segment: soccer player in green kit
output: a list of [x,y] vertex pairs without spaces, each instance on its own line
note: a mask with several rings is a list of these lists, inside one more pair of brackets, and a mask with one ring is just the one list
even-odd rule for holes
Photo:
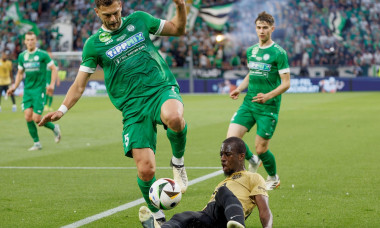
[[[21,82],[25,72],[24,91],[22,107],[29,132],[35,144],[28,150],[31,151],[42,149],[37,130],[36,123],[41,122],[41,117],[44,107],[44,101],[46,93],[46,90],[52,93],[54,89],[54,84],[57,77],[57,70],[53,62],[47,52],[36,47],[37,38],[34,32],[30,31],[25,34],[25,44],[27,49],[18,56],[18,70],[14,86],[6,91],[9,95],[13,94]],[[58,125],[50,122],[47,122],[42,125],[53,131],[55,136],[55,142],[58,143],[61,138],[61,133]],[[50,85],[46,88],[46,70],[48,66],[52,71],[52,77]]]
[[165,217],[164,213],[154,208],[149,199],[149,188],[156,179],[155,174],[156,165],[155,161],[157,124],[163,124],[167,129],[167,136],[171,144],[173,156],[170,163],[173,168],[174,180],[180,185],[182,192],[186,191],[188,181],[183,158],[186,142],[187,126],[183,116],[183,104],[179,92],[179,87],[176,80],[165,61],[159,54],[148,35],[177,36],[184,34],[186,22],[186,6],[184,0],[172,0],[176,5],[176,16],[170,21],[158,19],[147,13],[138,11],[126,17],[121,17],[122,5],[121,0],[95,0],[96,7],[95,12],[102,22],[102,27],[85,42],[81,66],[74,82],[70,88],[60,108],[56,111],[46,114],[39,125],[43,125],[46,122],[59,120],[79,99],[84,91],[90,76],[95,70],[98,64],[103,68],[106,88],[111,101],[116,108],[122,112],[123,118],[123,131],[122,135],[125,155],[134,159],[137,167],[137,181],[144,198],[149,207],[155,214],[156,219],[164,221]]
[[274,133],[278,121],[281,99],[281,94],[285,92],[290,86],[290,73],[287,55],[285,51],[271,39],[271,35],[274,30],[274,18],[265,12],[260,13],[255,21],[257,35],[259,39],[259,43],[248,48],[247,51],[247,56],[249,72],[241,84],[229,94],[232,99],[238,99],[239,94],[248,87],[248,91],[244,99],[243,103],[238,110],[232,117],[227,134],[227,138],[234,136],[241,138],[257,123],[257,129],[255,143],[255,148],[258,156],[253,155],[246,144],[247,149],[246,158],[249,162],[249,171],[256,172],[261,163],[261,161],[268,174],[266,185],[267,190],[272,190],[276,188],[280,185],[280,180],[277,174],[275,157],[268,148],[270,140]]

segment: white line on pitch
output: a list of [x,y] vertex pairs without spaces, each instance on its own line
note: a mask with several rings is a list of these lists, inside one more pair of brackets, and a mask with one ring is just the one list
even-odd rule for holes
[[[145,202],[143,198],[141,198],[126,204],[117,207],[100,213],[86,218],[73,223],[62,227],[60,228],[76,228],[95,221],[114,214],[124,210],[126,210],[133,207],[143,203]],[[224,171],[220,170],[200,177],[193,180],[189,181],[189,186],[203,181],[219,175],[223,173],[223,172]]]
[[[74,170],[78,169],[95,170],[99,169],[102,170],[102,169],[107,170],[107,169],[114,170],[125,170],[136,169],[136,167],[25,167],[19,166],[21,167],[13,166],[0,166],[0,169],[63,169]],[[221,169],[221,167],[187,167],[186,165],[186,169]],[[156,169],[173,169],[170,167],[156,167]]]

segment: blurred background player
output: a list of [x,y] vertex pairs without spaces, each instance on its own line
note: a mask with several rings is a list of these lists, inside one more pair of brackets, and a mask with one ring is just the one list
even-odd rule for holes
[[[176,214],[167,222],[161,225],[161,228],[194,227],[205,228],[241,228],[245,227],[245,221],[257,205],[259,212],[259,216],[263,227],[272,227],[273,218],[268,201],[268,195],[265,186],[265,180],[260,174],[249,172],[244,169],[246,148],[244,141],[237,137],[229,137],[222,144],[220,152],[220,158],[222,167],[226,178],[216,186],[215,190],[212,195],[210,200],[204,209],[196,212],[188,211]],[[144,206],[139,209],[139,218],[144,228],[160,228],[160,225],[155,221],[154,217],[148,208]]]
[[266,182],[267,190],[271,190],[280,186],[280,180],[277,174],[275,157],[268,148],[269,142],[274,133],[277,124],[281,101],[281,94],[285,92],[290,86],[290,73],[287,55],[285,51],[271,39],[271,35],[274,30],[274,18],[269,14],[264,11],[258,15],[255,21],[256,28],[256,32],[259,38],[259,43],[252,46],[247,49],[247,56],[249,72],[241,84],[229,94],[232,99],[238,99],[239,94],[248,87],[248,91],[244,99],[243,103],[238,110],[232,117],[227,134],[227,137],[235,136],[241,138],[257,123],[257,129],[255,143],[255,148],[258,156],[252,154],[252,152],[247,148],[246,158],[249,162],[249,171],[256,172],[261,162],[269,175]]
[[[27,49],[20,54],[18,58],[18,70],[15,83],[12,88],[8,89],[7,94],[12,95],[22,81],[25,72],[24,91],[22,107],[29,132],[35,144],[28,150],[31,151],[43,149],[39,139],[36,123],[40,123],[44,105],[44,98],[47,89],[51,93],[52,93],[57,76],[57,70],[53,62],[47,52],[36,47],[37,38],[34,32],[30,31],[25,34],[25,44]],[[54,132],[56,144],[60,141],[61,135],[59,125],[55,125],[51,122],[47,122],[43,125]],[[46,89],[46,68],[49,67],[52,71],[52,78],[51,83]]]
[[174,180],[180,185],[182,193],[186,191],[188,183],[187,175],[184,165],[184,155],[186,142],[187,126],[183,116],[183,105],[176,79],[150,39],[149,34],[165,36],[179,36],[185,34],[186,16],[186,6],[184,0],[172,0],[176,5],[176,16],[170,21],[158,19],[147,13],[140,11],[133,13],[126,17],[121,17],[122,5],[121,0],[95,0],[96,7],[95,12],[102,22],[102,27],[86,41],[83,52],[82,61],[79,71],[62,104],[58,111],[47,114],[38,126],[44,125],[46,122],[59,120],[80,98],[90,77],[99,65],[103,68],[107,92],[113,105],[123,113],[123,143],[125,155],[133,158],[136,164],[138,174],[137,181],[143,196],[150,209],[155,213],[155,218],[164,221],[165,217],[164,213],[153,206],[149,199],[149,189],[156,179],[155,175],[156,165],[155,159],[157,128],[157,124],[164,125],[167,130],[167,136],[171,144],[173,156],[169,163],[173,168]]
[[[45,98],[45,102],[44,111],[53,111],[52,105],[54,90],[55,90],[55,86],[53,91],[49,91],[47,90]],[[46,85],[47,87],[50,85],[51,81],[52,72],[48,66],[46,73]],[[53,60],[52,54],[50,50],[48,50],[48,53],[50,57],[53,61],[55,66],[56,66],[58,72],[58,62],[55,60]],[[60,85],[60,80],[58,76],[55,84],[57,86],[59,87]]]
[[[12,74],[12,62],[8,59],[8,55],[5,50],[4,52],[3,50],[0,63],[0,113],[1,111],[1,101],[2,93],[5,92],[5,96],[7,97],[7,93],[6,93],[9,88],[9,84],[10,85],[15,82],[14,81]],[[16,112],[17,111],[17,107],[15,102],[15,98],[13,94],[11,94],[12,106],[12,112]]]

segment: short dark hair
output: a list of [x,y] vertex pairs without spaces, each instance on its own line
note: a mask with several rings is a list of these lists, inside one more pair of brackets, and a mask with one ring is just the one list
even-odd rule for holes
[[238,153],[239,154],[246,154],[246,148],[245,144],[243,140],[237,137],[229,137],[223,141],[223,144],[226,144],[231,146],[232,150]]
[[273,16],[269,14],[264,11],[262,12],[261,12],[258,16],[255,21],[255,25],[257,21],[262,21],[266,22],[270,25],[272,25],[270,26],[274,25],[275,22]]
[[96,7],[99,8],[102,6],[109,6],[113,4],[113,2],[117,1],[120,2],[120,0],[95,0]]
[[36,35],[33,31],[29,31],[24,35],[35,35],[36,37]]

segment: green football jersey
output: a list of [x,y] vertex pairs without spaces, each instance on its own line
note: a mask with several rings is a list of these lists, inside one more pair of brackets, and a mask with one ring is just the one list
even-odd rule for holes
[[269,100],[263,104],[252,102],[252,98],[256,96],[259,93],[267,93],[278,87],[281,83],[280,73],[281,74],[290,72],[286,51],[274,42],[270,47],[260,48],[258,44],[252,46],[247,49],[247,56],[249,72],[249,80],[248,91],[244,101],[245,104],[252,108],[252,110],[258,113],[279,113],[281,101],[281,94]]
[[95,72],[97,65],[103,68],[106,88],[111,101],[116,108],[123,112],[124,120],[142,111],[142,107],[145,103],[144,99],[148,98],[165,88],[166,89],[172,86],[178,87],[176,79],[150,39],[149,34],[159,35],[164,25],[165,21],[154,17],[147,13],[138,11],[122,19],[121,27],[115,31],[109,31],[102,27],[93,35],[87,40],[84,46],[81,66],[80,71],[91,73]]
[[35,90],[40,91],[46,89],[46,75],[47,67],[49,67],[54,63],[51,59],[47,52],[38,48],[34,52],[30,52],[26,50],[21,53],[18,58],[18,69],[24,70],[25,74],[24,85],[24,89],[29,91],[33,91]]

